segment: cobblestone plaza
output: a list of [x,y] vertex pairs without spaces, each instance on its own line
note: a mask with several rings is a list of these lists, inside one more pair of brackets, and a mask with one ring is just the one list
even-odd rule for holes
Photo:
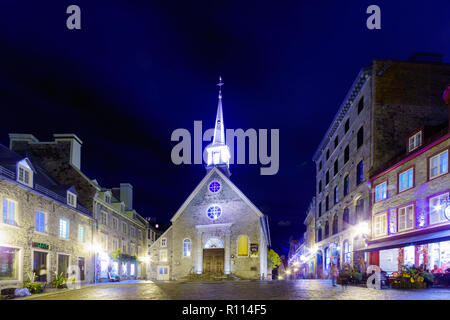
[[65,290],[58,293],[29,297],[38,300],[169,300],[450,300],[450,289],[435,288],[420,290],[403,290],[385,289],[379,290],[350,286],[345,289],[340,286],[332,287],[330,281],[324,280],[297,280],[295,281],[246,281],[224,282],[163,282],[141,281],[113,284],[102,284],[95,286],[89,286],[76,290]]

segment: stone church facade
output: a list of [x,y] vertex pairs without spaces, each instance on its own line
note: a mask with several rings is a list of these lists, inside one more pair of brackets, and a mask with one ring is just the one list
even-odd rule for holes
[[229,180],[229,151],[225,143],[221,97],[219,93],[219,101],[214,138],[212,143],[206,149],[209,155],[206,175],[184,203],[171,219],[172,225],[150,248],[150,259],[151,263],[150,278],[157,280],[175,280],[186,279],[189,275],[212,274],[231,274],[244,279],[267,279],[267,252],[270,245],[270,237],[267,217]]

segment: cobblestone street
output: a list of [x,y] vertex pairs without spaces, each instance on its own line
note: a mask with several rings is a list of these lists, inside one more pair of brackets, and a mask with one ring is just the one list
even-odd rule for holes
[[194,282],[157,282],[143,281],[132,283],[110,284],[103,284],[95,286],[90,286],[77,290],[66,290],[59,293],[32,297],[28,299],[61,300],[90,300],[101,299],[114,300],[118,299],[127,300],[147,299],[160,300],[241,300],[245,299],[258,300],[349,300],[357,299],[368,300],[450,300],[450,289],[437,288],[421,290],[401,290],[387,289],[379,290],[348,286],[345,290],[340,286],[332,287],[330,281],[322,280],[298,280],[296,281],[245,281],[204,283]]

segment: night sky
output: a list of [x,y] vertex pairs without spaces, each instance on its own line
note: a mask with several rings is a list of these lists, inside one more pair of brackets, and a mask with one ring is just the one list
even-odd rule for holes
[[[213,126],[217,105],[217,84],[219,75],[223,76],[223,109],[226,128],[280,129],[280,169],[275,176],[261,176],[259,165],[235,165],[230,167],[233,182],[269,217],[273,246],[281,254],[287,253],[289,236],[299,237],[303,234],[305,213],[314,194],[315,174],[312,156],[358,72],[375,58],[406,59],[416,50],[444,53],[446,61],[450,61],[450,1],[181,1],[177,3],[170,1],[29,1],[3,1],[0,10],[0,78],[1,112],[0,143],[8,145],[8,133],[33,133],[40,141],[53,141],[52,133],[76,133],[82,140],[82,171],[105,187],[118,186],[121,181],[134,185],[134,206],[141,215],[155,217],[161,222],[169,220],[204,176],[206,171],[202,165],[173,165],[170,158],[171,150],[176,143],[169,139],[176,128],[185,128],[193,133],[193,120],[202,120],[204,130]],[[365,9],[373,3],[381,7],[381,30],[367,30]],[[81,6],[81,30],[68,30],[66,9],[71,3]]]

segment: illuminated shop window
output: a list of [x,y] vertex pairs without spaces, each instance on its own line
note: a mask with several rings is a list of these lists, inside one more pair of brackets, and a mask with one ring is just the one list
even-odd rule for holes
[[19,250],[14,248],[0,246],[0,280],[13,280],[18,279],[18,265],[19,255],[18,257]]
[[446,222],[448,222],[448,221],[445,216],[445,210],[446,208],[445,203],[449,196],[449,195],[448,191],[447,193],[436,196],[437,197],[430,198],[429,203],[429,221],[430,225]]

